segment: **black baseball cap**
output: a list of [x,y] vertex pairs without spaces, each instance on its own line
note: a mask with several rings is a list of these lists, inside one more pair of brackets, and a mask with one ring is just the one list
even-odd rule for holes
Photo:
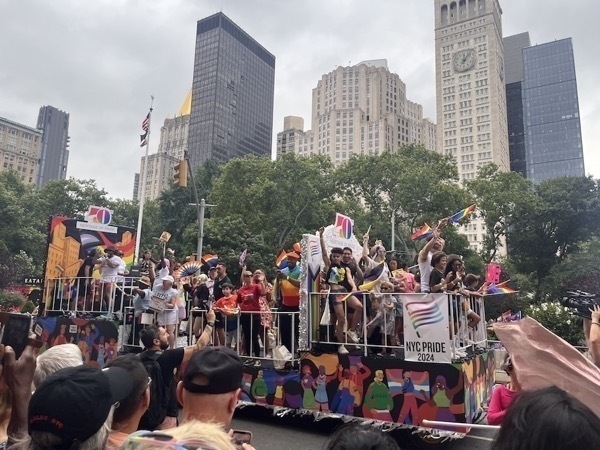
[[82,443],[97,433],[105,422],[112,406],[128,397],[134,386],[133,380],[127,371],[118,367],[112,367],[101,370],[81,364],[80,366],[62,369],[49,376],[34,392],[30,400],[28,414],[28,432],[37,431],[51,433],[61,438],[63,445],[67,448],[76,442]]
[[[193,354],[189,362],[183,378],[183,385],[186,390],[192,393],[219,394],[231,392],[236,390],[242,387],[243,371],[243,363],[238,354],[228,347],[208,347]],[[193,380],[199,375],[204,375],[208,380],[207,384],[199,384]]]

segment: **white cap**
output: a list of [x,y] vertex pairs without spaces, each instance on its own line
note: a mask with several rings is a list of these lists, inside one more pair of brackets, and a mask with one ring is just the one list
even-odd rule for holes
[[171,281],[169,282],[174,283],[174,278],[172,276],[168,275],[166,276],[162,278],[161,277],[161,281]]

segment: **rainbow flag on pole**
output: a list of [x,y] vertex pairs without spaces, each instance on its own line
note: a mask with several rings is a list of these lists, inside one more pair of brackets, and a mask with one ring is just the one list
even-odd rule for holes
[[456,223],[469,215],[475,210],[476,206],[474,204],[456,213],[448,218],[448,222],[451,223]]
[[428,238],[432,235],[433,232],[431,228],[428,224],[425,224],[425,225],[411,235],[411,240],[419,240],[423,239]]

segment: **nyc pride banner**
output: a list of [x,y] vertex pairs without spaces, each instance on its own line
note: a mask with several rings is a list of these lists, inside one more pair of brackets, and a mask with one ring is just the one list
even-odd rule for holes
[[405,294],[400,296],[403,305],[404,319],[405,359],[409,361],[447,363],[451,363],[451,351],[449,333],[448,298],[446,294]]

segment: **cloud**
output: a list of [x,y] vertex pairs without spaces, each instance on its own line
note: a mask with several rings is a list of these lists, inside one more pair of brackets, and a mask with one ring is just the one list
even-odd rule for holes
[[[176,113],[191,86],[194,54],[196,21],[221,10],[277,57],[273,135],[282,129],[284,115],[304,116],[306,129],[310,128],[311,92],[321,77],[339,65],[355,64],[362,60],[386,58],[389,66],[406,83],[408,99],[423,105],[425,115],[435,119],[434,8],[433,1],[418,0],[363,2],[344,0],[286,2],[277,0],[229,1],[160,0],[148,1],[97,0],[93,2],[22,0],[0,3],[2,54],[3,69],[0,73],[0,116],[34,126],[40,106],[49,104],[70,113],[71,149],[68,176],[94,180],[113,197],[131,198],[134,172],[138,172],[143,148],[138,147],[141,122],[148,110],[151,95],[155,96],[151,150],[155,152],[163,119]],[[573,36],[577,71],[586,168],[589,173],[600,176],[600,155],[593,151],[600,142],[600,133],[594,125],[600,121],[600,93],[595,81],[600,64],[596,56],[595,3],[591,0],[573,0],[568,7],[556,0],[503,0],[502,4],[504,36],[528,30],[533,44]]]

